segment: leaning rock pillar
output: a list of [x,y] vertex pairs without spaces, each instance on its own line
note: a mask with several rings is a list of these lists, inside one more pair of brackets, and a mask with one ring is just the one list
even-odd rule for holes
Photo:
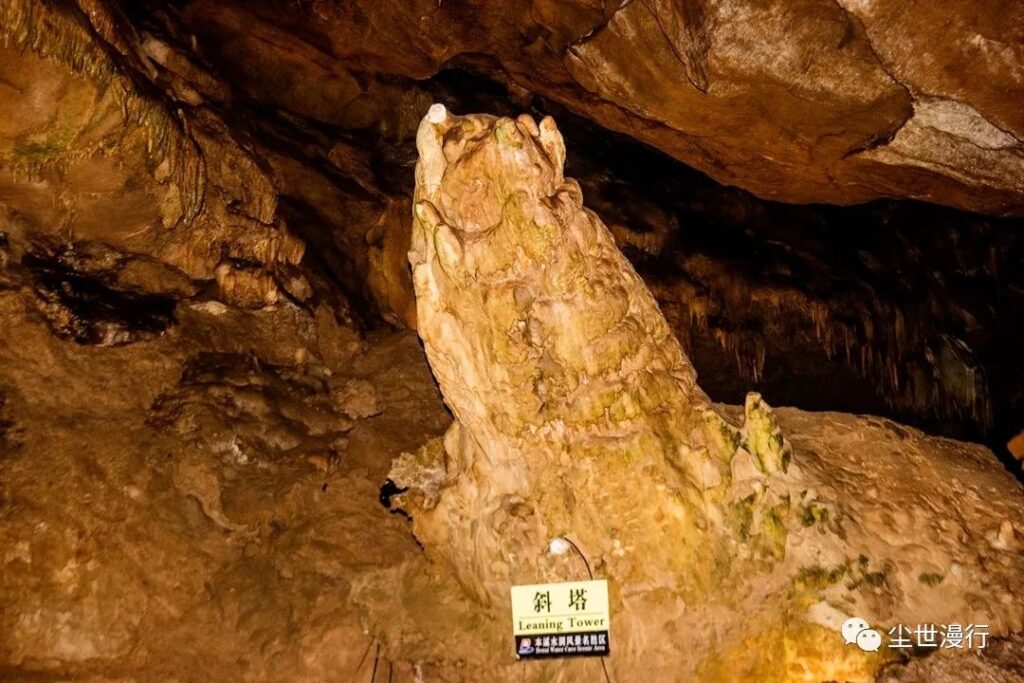
[[[432,560],[449,568],[474,604],[505,623],[509,585],[585,578],[591,572],[610,581],[615,669],[634,677],[651,670],[651,657],[680,680],[870,680],[890,654],[866,653],[843,644],[836,629],[853,612],[876,623],[924,605],[910,588],[935,555],[908,549],[905,566],[864,564],[902,542],[899,529],[866,530],[872,511],[816,493],[848,480],[847,472],[803,471],[771,408],[755,393],[730,420],[697,386],[695,373],[645,285],[617,248],[601,219],[584,207],[579,185],[563,176],[565,145],[552,119],[457,116],[434,104],[419,128],[411,260],[417,303],[418,327],[430,364],[455,421],[445,437],[395,461],[391,478],[406,491],[396,501],[412,517],[414,531]],[[1012,626],[1022,610],[987,602],[991,621]],[[944,606],[969,608],[977,598],[962,591]],[[927,482],[945,495],[944,482]]]

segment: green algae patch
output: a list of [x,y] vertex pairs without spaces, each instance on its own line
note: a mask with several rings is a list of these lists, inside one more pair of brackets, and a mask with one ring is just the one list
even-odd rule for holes
[[63,147],[56,144],[44,142],[34,142],[16,141],[13,146],[13,153],[19,162],[36,163],[46,160],[63,151]]
[[812,503],[798,508],[798,514],[801,524],[805,527],[809,527],[816,524],[828,522],[830,518],[830,514],[828,509],[815,503]]

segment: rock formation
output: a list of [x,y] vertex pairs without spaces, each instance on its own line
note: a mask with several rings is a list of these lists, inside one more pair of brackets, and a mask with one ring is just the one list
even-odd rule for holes
[[[867,412],[1020,455],[1024,386],[1018,322],[1024,313],[1019,10],[998,2],[948,3],[939,10],[887,0],[782,2],[323,0],[251,3],[234,0],[0,0],[0,680],[363,681],[604,680],[600,661],[515,663],[508,630],[507,583],[597,574],[613,581],[613,656],[605,662],[612,680],[781,680],[806,677],[924,681],[1012,681],[1020,663],[1021,487],[984,447],[933,437]],[[921,652],[887,661],[839,646],[837,620],[855,613],[883,629],[897,622],[988,622],[991,646],[983,652]],[[752,387],[775,404],[864,414],[807,413],[742,399]],[[417,324],[451,411],[446,410],[415,332]],[[444,115],[430,103],[498,117]]]
[[[1021,588],[1019,485],[999,470],[989,455],[934,441],[919,451],[919,437],[884,423],[858,429],[863,446],[838,447],[849,437],[800,416],[814,444],[793,450],[772,410],[751,393],[737,427],[709,402],[653,299],[596,215],[584,209],[579,185],[561,175],[566,149],[552,119],[455,116],[435,104],[419,127],[412,261],[419,329],[436,380],[456,420],[443,439],[399,460],[390,477],[407,490],[400,499],[429,555],[452,569],[468,598],[490,612],[496,628],[507,611],[510,584],[579,579],[582,561],[611,584],[615,654],[610,666],[623,681],[651,675],[656,680],[873,680],[888,656],[845,649],[834,631],[850,615],[887,629],[899,623],[936,623],[964,614],[1004,635],[1023,628],[1024,611],[1013,597]],[[993,480],[968,484],[945,468],[986,461]],[[582,558],[549,552],[556,539],[569,539]],[[902,496],[883,472],[903,460]],[[942,576],[942,604],[929,599],[931,576]],[[580,670],[565,665],[554,680],[574,680]],[[686,634],[686,647],[654,634]]]
[[[882,196],[910,197],[994,213],[1022,214],[1024,121],[1016,104],[1024,94],[1021,6],[990,0],[908,8],[896,0],[834,0],[768,1],[642,0],[611,2],[534,0],[453,2],[430,0],[311,0],[284,19],[273,5],[194,0],[185,8],[185,23],[253,96],[272,101],[298,114],[341,125],[363,125],[394,106],[385,75],[423,79],[455,60],[480,66],[524,92],[540,93],[613,130],[623,131],[728,184],[741,186],[763,197],[791,201],[856,202]],[[279,86],[289,81],[327,81],[326,97]],[[292,78],[264,79],[267,64]]]
[[[644,277],[714,398],[739,401],[749,385],[802,407],[878,413],[948,436],[982,441],[1000,450],[1019,429],[1024,371],[1007,322],[1023,311],[1020,222],[902,203],[853,208],[784,206],[723,186],[636,143],[638,139],[768,197],[849,201],[866,195],[917,196],[1005,213],[1008,176],[990,183],[977,173],[1018,173],[999,160],[1016,149],[988,143],[1000,136],[964,112],[970,106],[1004,129],[1012,118],[985,83],[1014,92],[1014,77],[994,55],[1008,28],[962,10],[951,26],[985,49],[959,53],[965,71],[984,68],[990,78],[971,81],[951,65],[947,82],[917,65],[909,89],[931,102],[910,146],[884,142],[892,102],[902,111],[902,89],[885,82],[849,11],[870,25],[885,7],[762,7],[758,12],[793,31],[769,36],[741,16],[659,1],[600,9],[568,2],[521,11],[515,3],[486,4],[467,14],[450,3],[414,5],[311,2],[292,7],[208,2],[120,4],[102,0],[65,5],[11,0],[0,5],[4,122],[0,135],[0,196],[11,227],[48,260],[72,241],[100,241],[122,255],[118,287],[158,296],[166,286],[214,284],[224,299],[255,308],[276,297],[305,302],[314,293],[339,298],[360,323],[415,326],[415,306],[406,258],[415,128],[424,110],[438,98],[458,108],[502,113],[529,105],[536,115],[555,112],[577,142],[574,174]],[[650,109],[669,92],[671,127],[623,113]],[[880,144],[836,161],[821,185],[828,155],[871,138]],[[581,91],[574,75],[604,79],[607,101]],[[657,50],[667,36],[676,41],[686,78],[676,78],[679,64]],[[717,124],[695,137],[678,133],[707,112]],[[844,391],[802,391],[821,377],[837,377]],[[768,56],[783,48],[794,52],[771,68],[774,80],[760,77]],[[616,65],[633,58],[652,67],[592,73],[598,64]],[[818,45],[838,25],[853,26],[848,40]],[[394,39],[409,20],[427,25],[417,36]],[[634,136],[617,136],[557,104]],[[917,60],[894,44],[892,64]],[[935,104],[937,90],[966,105]],[[886,31],[868,31],[872,46],[890,37]],[[746,57],[730,41],[760,46]],[[915,32],[942,18],[925,14]],[[442,34],[454,42],[438,50]]]
[[[83,13],[33,1],[13,0],[0,4],[0,76],[6,89],[0,114],[0,197],[10,225],[5,231],[31,235],[36,242],[101,241],[116,251],[144,256],[178,272],[173,277],[218,281],[225,299],[255,306],[278,294],[274,278],[283,279],[301,258],[305,245],[288,231],[277,211],[277,194],[268,175],[243,142],[236,140],[216,112],[201,106],[202,98],[190,82],[209,85],[212,79],[186,57],[152,41],[145,44],[114,8],[95,2]],[[135,73],[154,73],[153,63],[167,62],[181,73],[178,90],[167,100],[152,95],[134,79]],[[141,280],[134,284],[143,290],[155,283]]]

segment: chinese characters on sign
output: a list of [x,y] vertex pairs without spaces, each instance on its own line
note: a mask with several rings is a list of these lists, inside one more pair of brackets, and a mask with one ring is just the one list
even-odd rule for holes
[[513,626],[516,656],[521,659],[582,656],[604,656],[610,653],[609,629],[610,619],[606,580],[587,581],[517,586],[511,587]]

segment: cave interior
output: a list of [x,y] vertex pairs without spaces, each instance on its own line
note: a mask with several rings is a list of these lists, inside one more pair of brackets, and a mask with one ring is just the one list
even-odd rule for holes
[[[655,300],[708,398],[728,416],[754,391],[777,410],[799,465],[802,429],[825,445],[829,429],[868,444],[881,425],[911,453],[933,449],[932,476],[961,484],[998,521],[995,542],[964,513],[959,532],[995,547],[979,553],[982,589],[1020,601],[1000,575],[1021,566],[1024,436],[1024,125],[1024,12],[995,1],[931,10],[898,2],[620,2],[303,0],[259,3],[207,0],[11,0],[0,4],[0,562],[0,678],[7,680],[601,680],[638,680],[631,656],[544,662],[514,662],[502,621],[486,614],[441,573],[433,511],[395,502],[418,488],[393,481],[396,458],[436,442],[454,421],[471,424],[418,337],[425,304],[409,265],[423,117],[438,102],[452,115],[552,118],[564,141],[564,168]],[[1024,680],[1021,616],[1008,607],[990,620],[1002,628],[983,657],[945,658],[925,650],[842,669],[851,680]],[[721,651],[680,680],[828,680]],[[842,564],[847,589],[915,593],[893,580],[899,548],[873,572]],[[621,648],[642,659],[648,634],[622,605]],[[937,533],[972,549],[944,519],[905,531],[920,545]],[[924,620],[941,616],[942,593],[919,599]],[[887,625],[908,613],[870,603]],[[903,458],[899,444],[857,458]],[[956,561],[914,575],[948,577]],[[430,609],[428,580],[447,586]],[[938,502],[906,483],[907,499]],[[909,455],[892,472],[925,465]]]

